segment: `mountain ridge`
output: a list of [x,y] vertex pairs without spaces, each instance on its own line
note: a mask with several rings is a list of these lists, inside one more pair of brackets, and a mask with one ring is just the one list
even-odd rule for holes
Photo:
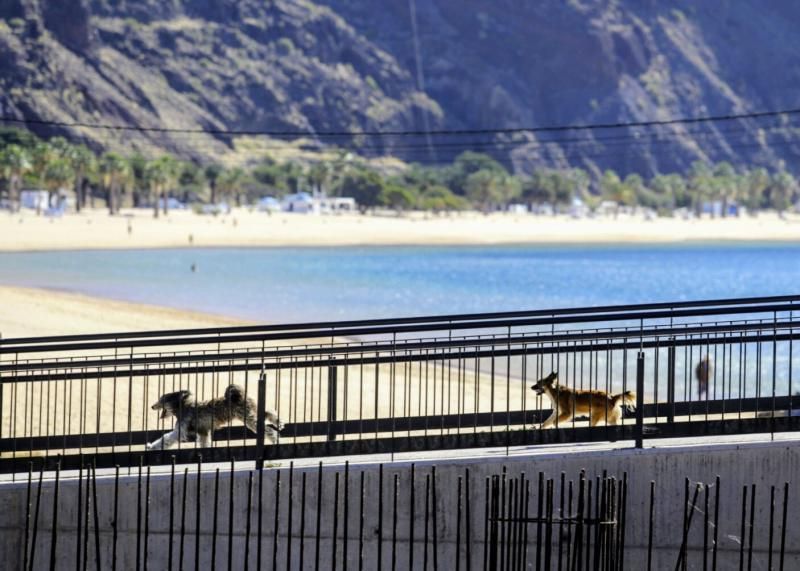
[[[8,0],[0,6],[0,114],[17,118],[221,130],[293,130],[305,132],[313,142],[315,131],[493,128],[562,124],[567,125],[652,120],[800,107],[800,48],[789,40],[800,19],[800,6],[784,1],[763,3],[712,1],[697,6],[687,0],[602,2],[598,0],[529,3],[434,0],[412,4],[397,0],[376,4],[349,0],[179,1],[78,0],[68,4],[51,0]],[[646,175],[685,169],[695,160],[798,169],[791,159],[800,149],[792,120],[770,122],[743,120],[701,129],[677,125],[658,129],[654,135],[633,129],[568,141],[543,134],[463,140],[429,150],[423,140],[345,138],[337,142],[344,146],[421,162],[447,161],[470,145],[487,151],[522,173],[536,168],[578,166],[598,174],[607,168]],[[131,134],[61,129],[98,149],[126,146],[147,154],[167,150],[199,161],[228,152],[233,142],[230,137]]]

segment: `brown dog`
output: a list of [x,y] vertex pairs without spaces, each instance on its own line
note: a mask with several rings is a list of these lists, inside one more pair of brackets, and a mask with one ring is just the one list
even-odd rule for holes
[[610,425],[617,425],[622,417],[622,406],[633,408],[636,402],[636,395],[629,390],[616,395],[609,395],[606,391],[596,390],[579,390],[557,385],[558,373],[554,371],[530,387],[539,395],[546,394],[551,400],[553,411],[550,417],[543,422],[540,428],[547,428],[553,425],[559,425],[569,422],[573,417],[585,415],[589,415],[591,427],[604,420]]

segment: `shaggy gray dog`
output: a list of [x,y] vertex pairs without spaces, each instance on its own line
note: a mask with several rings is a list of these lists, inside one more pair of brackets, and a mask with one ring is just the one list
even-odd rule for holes
[[[148,450],[169,448],[178,442],[199,442],[200,446],[207,447],[211,445],[211,434],[216,430],[227,425],[234,420],[239,420],[252,432],[257,432],[257,419],[255,402],[250,397],[245,397],[243,389],[238,385],[232,384],[227,387],[223,397],[200,403],[196,402],[191,392],[187,390],[181,390],[163,395],[151,408],[161,412],[160,418],[164,419],[171,415],[177,419],[173,430],[146,446]],[[268,409],[266,415],[265,436],[275,445],[278,441],[278,435],[283,426],[276,412]]]

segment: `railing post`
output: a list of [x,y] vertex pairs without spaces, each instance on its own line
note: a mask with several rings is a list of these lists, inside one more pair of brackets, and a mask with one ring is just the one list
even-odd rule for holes
[[328,366],[328,416],[327,439],[331,441],[336,439],[336,431],[334,428],[334,424],[337,419],[337,368],[334,366]]
[[637,357],[636,384],[636,413],[635,444],[636,448],[643,448],[643,430],[644,396],[644,375],[645,357],[643,352],[639,350]]
[[266,411],[266,372],[262,369],[261,373],[258,380],[257,393],[257,410],[256,449],[256,470],[262,470],[264,465],[264,455]]
[[674,420],[675,408],[675,372],[676,350],[674,340],[673,338],[671,344],[668,349],[667,378],[667,400],[668,404],[667,413],[667,422],[671,424]]

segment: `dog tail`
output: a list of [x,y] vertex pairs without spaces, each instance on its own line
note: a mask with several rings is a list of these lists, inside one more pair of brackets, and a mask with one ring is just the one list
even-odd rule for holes
[[[247,408],[255,411],[255,404],[252,400],[247,398],[241,385],[231,384],[225,389],[224,398],[227,404],[234,405],[238,405],[249,401]],[[284,424],[280,419],[276,411],[268,409],[265,412],[267,426],[278,432],[284,429]]]
[[623,406],[631,409],[635,409],[636,401],[636,394],[628,389],[622,393],[613,396],[614,406]]
[[245,401],[245,396],[244,391],[241,386],[234,384],[230,384],[226,389],[224,394],[224,398],[227,404],[236,405],[241,403]]

